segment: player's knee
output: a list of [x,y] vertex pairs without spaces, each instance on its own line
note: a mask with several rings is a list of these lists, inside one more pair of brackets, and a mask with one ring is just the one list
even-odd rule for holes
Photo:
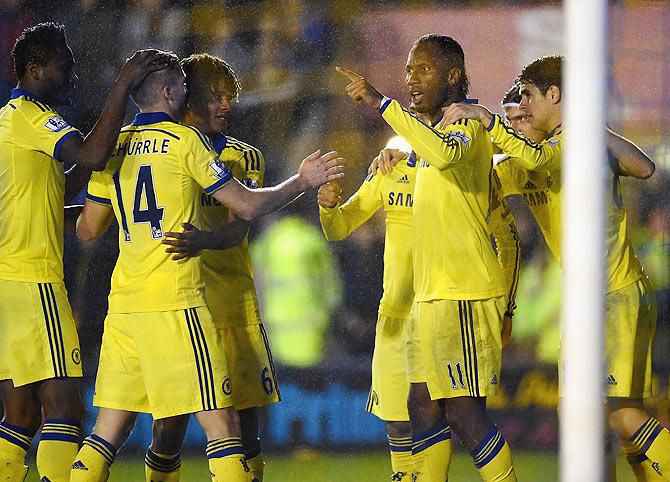
[[608,399],[607,421],[610,429],[622,438],[628,438],[644,423],[650,418],[645,409],[642,401],[625,399]]
[[239,415],[233,407],[228,408],[208,411],[202,411],[195,414],[196,418],[208,437],[208,440],[214,440],[220,438],[235,436],[240,437],[241,435]]
[[83,407],[78,390],[77,381],[73,379],[53,379],[42,384],[38,389],[38,393],[47,419],[63,419],[80,421],[83,415]]
[[451,428],[455,432],[469,445],[485,436],[493,425],[486,411],[484,399],[468,397],[456,397],[458,398],[445,399],[445,405]]
[[421,384],[411,384],[408,400],[408,410],[410,417],[413,432],[417,433],[421,433],[426,431],[443,421],[444,417],[443,411],[438,401],[431,399],[430,394],[425,383]]
[[411,424],[408,422],[404,422],[394,421],[392,422],[387,422],[387,434],[391,437],[397,438],[404,437],[411,437],[412,435]]
[[153,424],[152,433],[153,438],[151,448],[156,452],[166,454],[172,454],[180,452],[188,423],[188,415],[155,420]]

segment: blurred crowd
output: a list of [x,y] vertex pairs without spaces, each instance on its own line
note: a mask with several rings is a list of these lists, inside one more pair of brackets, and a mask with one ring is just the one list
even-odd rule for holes
[[[118,0],[36,1],[0,0],[0,102],[5,103],[15,82],[8,54],[21,29],[40,21],[52,20],[64,23],[75,56],[80,82],[73,104],[62,111],[67,120],[85,132],[93,126],[121,62],[135,50],[150,46],[174,51],[181,56],[204,51],[220,56],[232,65],[244,87],[230,121],[229,134],[261,148],[267,160],[266,184],[273,185],[292,173],[301,159],[318,147],[337,149],[347,160],[347,173],[343,192],[350,195],[362,181],[367,165],[391,135],[389,130],[371,114],[351,107],[333,70],[340,60],[359,57],[362,36],[357,19],[366,8],[400,8],[434,4],[479,5],[525,3],[509,0],[504,2],[480,1],[356,0],[341,2],[294,0],[237,0],[215,1]],[[292,367],[328,366],[369,369],[376,315],[382,284],[384,225],[382,216],[376,217],[345,241],[329,244],[320,231],[314,193],[308,193],[286,209],[257,223],[252,229],[251,244],[264,316],[277,362]],[[512,345],[504,357],[509,366],[555,365],[558,354],[561,275],[528,211],[521,201],[512,203],[523,245],[523,259]],[[670,344],[669,308],[670,298],[670,196],[666,188],[669,174],[660,167],[650,181],[624,181],[625,198],[637,251],[659,294],[659,319],[655,365],[667,368],[665,355]],[[66,280],[80,327],[88,370],[95,365],[104,316],[110,275],[118,249],[114,228],[101,240],[85,245],[74,238],[71,218],[66,245]],[[648,145],[652,157],[657,146]]]

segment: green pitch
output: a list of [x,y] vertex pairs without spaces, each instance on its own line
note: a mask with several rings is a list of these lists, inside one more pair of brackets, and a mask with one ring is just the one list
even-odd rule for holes
[[[386,453],[374,452],[358,455],[332,454],[306,451],[298,452],[292,456],[268,456],[264,480],[268,482],[323,482],[338,481],[385,482],[390,481],[390,464]],[[513,455],[517,476],[520,481],[549,482],[558,481],[557,457],[553,453],[515,451]],[[132,458],[121,455],[112,468],[110,482],[144,482],[144,467],[140,461],[140,456]],[[450,482],[475,481],[479,479],[468,455],[462,451],[457,451],[453,456],[450,474]],[[210,480],[205,458],[190,457],[183,461],[181,476],[182,482],[205,482]],[[619,459],[618,464],[618,482],[635,482],[624,459]],[[33,463],[26,482],[39,482]]]

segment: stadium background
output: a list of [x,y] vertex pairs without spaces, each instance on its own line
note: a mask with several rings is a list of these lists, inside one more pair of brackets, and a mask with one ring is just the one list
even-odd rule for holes
[[[352,106],[333,67],[338,64],[367,76],[382,92],[405,101],[404,64],[411,42],[424,33],[437,32],[455,37],[464,47],[472,95],[494,110],[523,65],[536,57],[562,51],[562,15],[560,2],[486,1],[281,1],[246,0],[209,1],[44,1],[0,0],[0,100],[4,105],[15,82],[8,54],[22,28],[46,19],[64,23],[75,55],[80,84],[73,105],[61,111],[68,121],[85,131],[92,127],[122,60],[138,48],[159,47],[183,56],[203,50],[223,57],[237,72],[244,88],[229,124],[229,134],[261,148],[267,161],[267,185],[274,184],[291,174],[301,159],[318,147],[338,150],[346,159],[345,195],[355,191],[369,162],[393,133],[375,114]],[[251,232],[253,254],[264,317],[278,368],[283,401],[266,412],[264,444],[269,454],[266,480],[387,480],[384,425],[363,410],[367,397],[370,357],[383,268],[383,218],[378,216],[345,241],[328,245],[320,233],[314,193],[309,193],[293,205],[256,223]],[[661,1],[611,2],[610,37],[611,64],[609,121],[613,128],[643,146],[658,166],[651,181],[623,181],[624,195],[637,251],[658,290],[659,318],[654,365],[656,375],[650,407],[667,427],[670,422],[668,375],[670,276],[669,269],[670,200],[667,189],[670,163],[670,28],[670,3]],[[527,480],[554,480],[556,476],[557,399],[556,360],[559,335],[560,274],[522,200],[513,202],[524,251],[513,340],[504,357],[503,394],[490,403]],[[117,254],[115,229],[91,245],[77,241],[70,223],[66,237],[66,281],[79,326],[87,378],[81,389],[90,401],[111,271]],[[113,468],[112,480],[132,480],[143,475],[140,455],[150,440],[150,419],[141,417],[118,467]],[[194,455],[186,465],[183,480],[206,480],[205,461],[197,459],[203,438],[195,423],[191,424],[185,448]],[[454,463],[454,480],[474,480],[475,474],[462,450]],[[310,326],[312,343],[284,335],[297,326]],[[89,427],[95,414],[86,416]]]

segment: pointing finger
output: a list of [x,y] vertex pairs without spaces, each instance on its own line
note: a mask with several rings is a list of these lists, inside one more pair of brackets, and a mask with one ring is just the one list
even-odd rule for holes
[[341,67],[337,66],[336,69],[337,72],[346,77],[353,82],[362,79],[363,77],[356,73],[352,71],[345,69]]

